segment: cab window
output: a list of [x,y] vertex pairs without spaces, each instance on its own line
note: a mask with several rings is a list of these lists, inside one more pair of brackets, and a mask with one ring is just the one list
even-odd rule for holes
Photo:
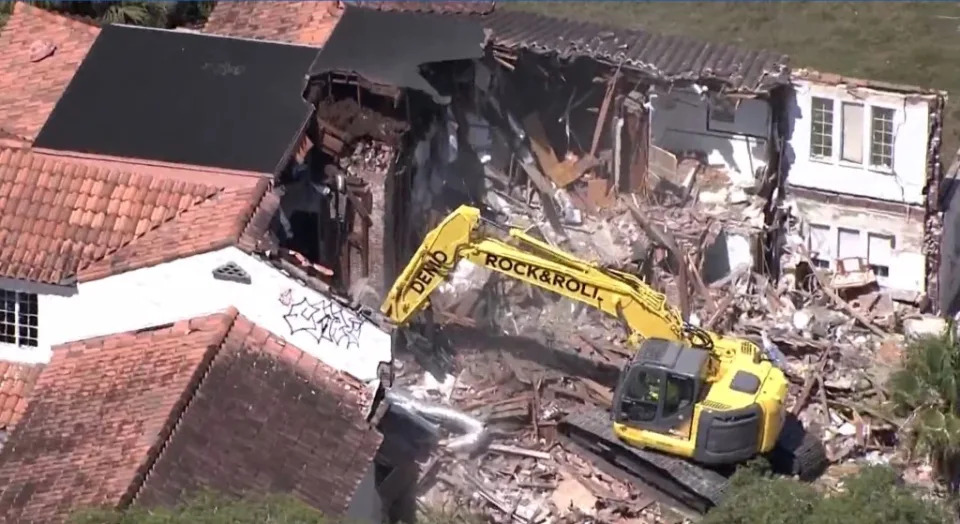
[[693,403],[694,391],[694,383],[693,378],[676,375],[668,375],[666,382],[664,405],[662,415],[664,417],[670,417],[676,415],[681,411]]
[[651,421],[656,418],[661,392],[663,378],[661,373],[645,371],[639,371],[632,376],[624,395],[624,413],[629,420],[638,421]]

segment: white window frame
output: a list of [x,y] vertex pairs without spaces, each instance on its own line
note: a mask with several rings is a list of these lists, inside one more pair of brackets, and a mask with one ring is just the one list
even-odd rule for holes
[[807,248],[810,253],[811,261],[816,268],[824,269],[828,269],[832,268],[836,255],[832,251],[832,247],[830,253],[826,253],[829,258],[820,258],[824,253],[814,253],[813,239],[815,230],[825,232],[824,245],[829,246],[836,244],[836,241],[831,242],[831,238],[835,236],[833,228],[828,225],[820,224],[808,224]]
[[[887,173],[892,172],[894,164],[896,132],[896,121],[897,113],[895,109],[881,106],[870,106],[869,123],[869,127],[868,142],[866,154],[867,155],[866,162],[871,170]],[[890,141],[888,145],[889,149],[889,165],[878,164],[874,162],[875,134],[876,130],[874,124],[878,110],[890,113],[889,127]]]
[[[898,108],[882,104],[871,104],[858,99],[838,98],[824,94],[819,96],[815,91],[811,94],[809,110],[810,115],[809,150],[809,157],[811,161],[831,164],[847,168],[887,175],[893,175],[896,156],[896,129],[900,115]],[[861,163],[843,160],[843,106],[848,105],[861,105],[863,109],[862,144],[863,150]],[[877,109],[892,113],[891,126],[892,141],[890,145],[890,166],[875,165],[872,158],[873,150],[873,126],[874,114]],[[816,135],[814,131],[814,105],[818,100],[829,102],[831,118],[831,125],[830,156],[822,156],[815,154],[814,139]]]
[[[873,271],[879,280],[885,280],[889,278],[891,269],[890,264],[892,261],[893,253],[896,248],[896,237],[893,235],[878,233],[867,233],[867,261]],[[876,238],[889,240],[890,248],[889,248],[891,260],[888,260],[886,265],[875,264],[871,259],[870,252],[871,238]],[[881,274],[881,271],[878,271],[879,268],[886,268],[886,274]]]
[[[864,240],[863,231],[861,230],[848,227],[838,227],[836,237],[836,258],[840,259],[853,258],[865,258],[866,254],[866,247],[864,244]],[[843,249],[841,243],[845,233],[850,234],[851,237],[856,237],[856,253],[850,254],[842,253]]]
[[[5,344],[27,348],[35,348],[39,346],[39,313],[38,294],[4,289],[0,289],[0,312],[0,344]],[[13,332],[12,340],[7,340],[6,328],[9,324],[13,326]],[[35,305],[36,313],[32,314],[25,310],[31,300]],[[33,329],[35,336],[31,337],[20,332],[24,329]],[[13,305],[13,310],[9,311],[5,306],[9,303]],[[6,321],[8,313],[12,319],[12,323]]]
[[[812,96],[810,113],[811,117],[810,138],[810,158],[817,161],[831,161],[836,156],[835,137],[837,120],[835,111],[836,101],[828,97]],[[829,134],[816,133],[815,127],[816,115],[819,113],[830,115],[829,128]],[[827,144],[817,144],[818,146],[829,147],[829,155],[822,155],[815,152],[815,137],[829,137]],[[823,110],[818,110],[814,107],[819,100],[827,103]],[[829,108],[829,113],[826,113],[826,108]]]

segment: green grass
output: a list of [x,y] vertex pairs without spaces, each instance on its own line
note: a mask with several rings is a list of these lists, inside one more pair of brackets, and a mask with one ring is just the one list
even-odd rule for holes
[[[531,2],[511,3],[505,2],[497,5],[497,9],[521,9],[556,16],[601,22],[666,34],[680,34],[709,41],[734,43],[746,48],[775,50],[789,55],[793,68],[806,67],[851,76],[909,84],[945,90],[960,98],[960,68],[953,64],[960,55],[960,3],[843,2],[764,2],[724,3],[672,2],[658,3],[636,2]],[[944,162],[949,164],[960,143],[960,104],[947,103],[943,154]]]

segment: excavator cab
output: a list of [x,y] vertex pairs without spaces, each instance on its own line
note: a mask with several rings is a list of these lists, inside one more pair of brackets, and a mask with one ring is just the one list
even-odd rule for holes
[[763,410],[759,404],[750,403],[739,409],[713,409],[708,399],[712,388],[721,386],[707,379],[717,370],[709,352],[687,346],[683,342],[660,339],[647,339],[622,371],[611,409],[614,432],[620,439],[636,447],[646,447],[686,457],[701,463],[712,465],[731,464],[750,458],[759,451],[764,428]]
[[[650,339],[645,344],[647,351],[640,350],[637,355],[656,353],[656,359],[635,359],[626,365],[620,379],[621,386],[615,394],[613,414],[614,422],[689,439],[694,408],[705,385],[702,375],[708,355],[705,351],[689,349],[668,341]],[[664,357],[669,357],[677,356],[673,363],[664,363]],[[649,351],[652,347],[664,347],[667,351]]]

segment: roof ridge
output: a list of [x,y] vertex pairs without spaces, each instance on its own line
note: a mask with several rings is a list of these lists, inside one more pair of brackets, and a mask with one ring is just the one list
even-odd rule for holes
[[[126,247],[163,226],[179,218],[187,212],[195,209],[201,205],[224,193],[227,188],[201,184],[195,185],[215,190],[203,198],[198,198],[190,205],[181,210],[179,210],[166,219],[159,221],[154,225],[144,231],[139,235],[134,235],[130,240],[104,252],[102,256],[94,258],[79,266],[70,274],[64,280],[74,280],[84,270],[116,253]],[[150,175],[138,175],[143,176],[156,180],[168,180],[161,177]],[[104,168],[96,168],[102,170]]]
[[[231,306],[225,310],[214,314],[226,317],[226,321],[220,334],[218,343],[208,346],[207,351],[184,390],[179,402],[172,409],[158,439],[157,444],[149,451],[144,465],[124,494],[119,498],[118,507],[123,508],[133,503],[141,492],[154,468],[176,432],[186,412],[209,373],[216,358],[221,354],[221,350],[229,336],[234,329],[237,321],[240,316],[237,308]],[[214,315],[205,315],[187,319],[188,323],[196,319],[207,318]]]

